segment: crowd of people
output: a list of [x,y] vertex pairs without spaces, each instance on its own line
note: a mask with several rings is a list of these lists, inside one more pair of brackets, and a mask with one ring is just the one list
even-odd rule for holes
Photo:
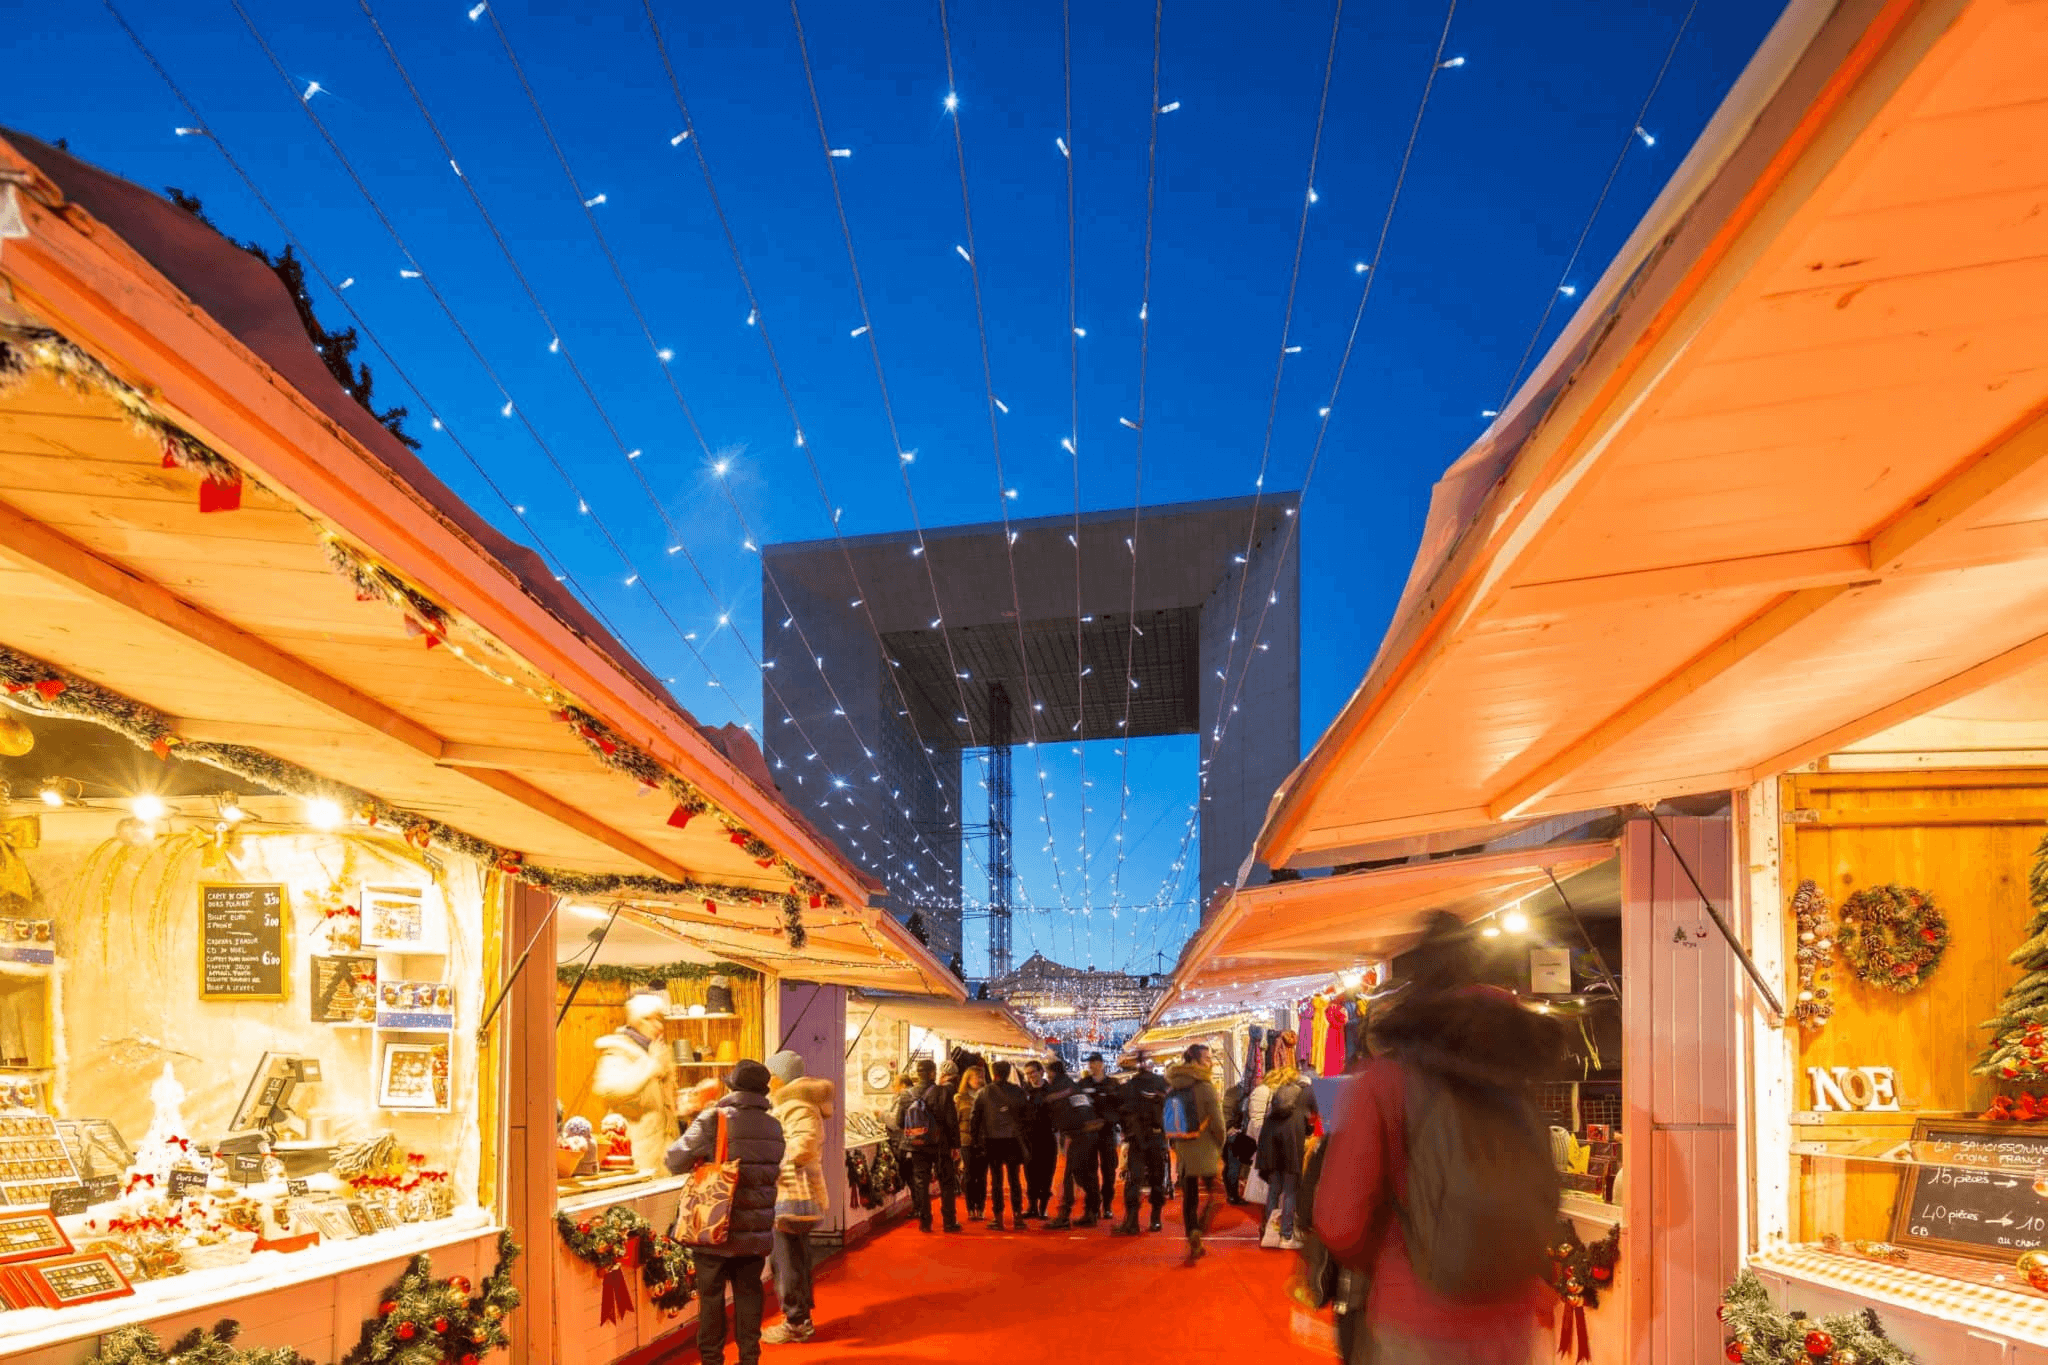
[[[964,1232],[959,1212],[997,1232],[1107,1227],[1111,1237],[1162,1231],[1168,1198],[1178,1188],[1188,1263],[1201,1260],[1215,1211],[1224,1203],[1263,1205],[1261,1245],[1301,1255],[1294,1293],[1311,1307],[1335,1309],[1343,1359],[1375,1365],[1473,1365],[1525,1357],[1532,1317],[1546,1307],[1543,1274],[1560,1198],[1546,1131],[1526,1092],[1562,1046],[1556,1021],[1451,968],[1410,981],[1394,1007],[1372,1021],[1370,1049],[1353,1054],[1338,1110],[1326,1133],[1310,1076],[1285,1057],[1251,1088],[1218,1093],[1212,1050],[1194,1043],[1160,1073],[1144,1056],[1113,1077],[1102,1054],[1089,1054],[1078,1077],[1057,1057],[1021,1067],[959,1053],[943,1065],[925,1058],[901,1076],[886,1125],[906,1171],[919,1229],[934,1232],[934,1186],[943,1233]],[[728,1227],[719,1244],[696,1249],[700,1359],[723,1365],[730,1289],[739,1365],[756,1365],[762,1342],[803,1343],[815,1333],[810,1232],[828,1205],[821,1158],[835,1094],[831,1082],[805,1077],[802,1058],[787,1051],[737,1063],[667,1155],[668,1169],[681,1174],[715,1161],[737,1163]],[[1453,917],[1438,918],[1424,943],[1453,950],[1468,933]],[[784,1319],[763,1332],[764,1277],[771,1269]]]

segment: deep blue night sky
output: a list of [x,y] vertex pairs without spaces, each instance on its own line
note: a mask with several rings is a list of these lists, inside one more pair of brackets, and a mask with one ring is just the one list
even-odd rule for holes
[[[1260,463],[1332,17],[1328,3],[1165,3],[1161,33],[1158,135],[1142,485],[1136,475],[1140,332],[1155,11],[1135,2],[1074,5],[1071,74],[1079,341],[1079,424],[1071,420],[1061,6],[954,0],[950,88],[937,4],[808,3],[801,13],[830,145],[852,154],[827,162],[786,5],[654,6],[825,489],[821,499],[741,289],[641,6],[497,3],[473,21],[463,0],[375,0],[373,12],[555,325],[543,324],[451,169],[357,0],[245,4],[294,85],[288,89],[228,0],[165,0],[123,9],[215,136],[178,136],[193,121],[101,5],[50,6],[14,32],[0,119],[142,184],[185,188],[230,235],[280,247],[286,238],[221,157],[229,151],[418,387],[415,394],[367,343],[383,401],[404,404],[433,469],[509,532],[540,546],[704,721],[760,721],[759,567],[712,465],[719,459],[756,541],[885,531],[911,523],[827,173],[837,169],[898,431],[924,525],[982,521],[1052,514],[1084,510],[1250,494]],[[1687,149],[1777,14],[1769,0],[1723,0],[1698,8],[1636,139],[1636,114],[1688,10],[1685,2],[1461,0],[1435,86],[1302,519],[1303,739],[1312,743],[1359,681],[1406,575],[1432,484],[1496,407],[1623,144],[1635,138],[1570,280],[1584,293]],[[1299,487],[1404,148],[1446,15],[1439,3],[1367,6],[1345,6],[1265,487]],[[1194,788],[1193,738],[1135,745],[1127,801],[1109,742],[1090,746],[1086,789],[1072,753],[1043,751],[1061,882],[1040,845],[1034,764],[1018,760],[1020,900],[1016,947],[1112,967],[1170,961],[1192,920],[1190,879],[1172,872]],[[990,433],[948,89],[956,90],[1002,446],[998,479]],[[655,338],[645,339],[513,70],[495,20],[539,101]],[[431,281],[588,502],[587,515],[426,289]],[[403,255],[300,107],[309,101],[413,254]],[[630,464],[570,371],[579,365],[636,463]],[[450,439],[457,437],[527,518],[523,527]],[[1094,914],[1080,916],[1083,801]],[[333,327],[349,317],[317,284],[315,304]],[[692,408],[703,442],[685,424],[663,368]],[[688,570],[672,527],[711,583]],[[1113,875],[1119,826],[1129,862]]]

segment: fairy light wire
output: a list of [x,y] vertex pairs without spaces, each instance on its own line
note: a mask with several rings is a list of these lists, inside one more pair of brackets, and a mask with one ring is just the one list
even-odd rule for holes
[[1564,297],[1572,273],[1627,158],[1643,131],[1644,121],[1670,69],[1697,11],[1698,0],[1689,5],[1612,164],[1596,200],[1577,237],[1555,287],[1551,291],[1523,352],[1517,362],[1496,409],[1504,412],[1523,376],[1560,297]]
[[[791,0],[790,9],[796,40],[860,316],[859,334],[866,339],[903,490],[941,637],[955,685],[960,715],[971,715],[938,584],[897,421],[859,260],[845,205],[842,186],[810,54],[808,39],[797,0]],[[1024,667],[1025,714],[1031,718],[1031,752],[1035,755],[1039,740],[1036,701],[1031,689],[1021,611],[1018,615],[1019,654]],[[1057,898],[1064,904],[1067,898],[1056,847],[1051,854]],[[1042,774],[1036,779],[1041,796],[1042,822],[1050,829],[1050,801]]]
[[[697,161],[712,206],[776,382],[821,499],[825,502],[832,534],[862,605],[862,614],[885,659],[891,656],[862,586],[809,442],[803,438],[804,430],[789,381],[776,352],[765,315],[712,174],[702,141],[692,118],[664,34],[650,0],[643,0],[643,9],[685,130],[683,135]],[[902,670],[892,667],[889,672],[899,705],[947,814],[954,809],[933,760],[931,747],[923,740],[899,675]],[[963,843],[964,854],[979,863],[970,846]]]
[[629,583],[639,584],[678,639],[697,660],[748,731],[756,729],[747,711],[701,651],[586,495],[523,408],[516,403],[508,387],[409,246],[387,212],[368,187],[309,100],[296,99],[297,85],[240,0],[229,2],[282,82],[295,93],[294,103],[304,112],[320,137],[464,343],[504,399],[506,416],[514,415],[597,528],[629,573]]

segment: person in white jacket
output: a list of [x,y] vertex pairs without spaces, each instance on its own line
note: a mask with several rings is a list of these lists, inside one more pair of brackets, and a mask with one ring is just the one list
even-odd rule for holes
[[812,1339],[814,1305],[811,1230],[827,1210],[829,1199],[823,1169],[825,1122],[834,1112],[835,1088],[830,1080],[806,1077],[803,1057],[786,1049],[769,1058],[771,1113],[782,1124],[785,1146],[777,1194],[772,1268],[784,1320],[763,1332],[762,1341],[774,1344],[799,1343]]

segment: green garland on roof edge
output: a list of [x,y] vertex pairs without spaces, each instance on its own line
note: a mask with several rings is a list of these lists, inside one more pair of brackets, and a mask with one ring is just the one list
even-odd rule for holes
[[[160,440],[167,460],[224,486],[244,481],[258,489],[264,486],[227,458],[161,417],[143,394],[112,373],[91,354],[51,329],[0,325],[0,393],[40,368],[82,393],[107,393],[127,412],[137,427]],[[601,765],[667,794],[692,816],[710,814],[757,865],[774,868],[791,881],[796,893],[782,899],[786,939],[798,951],[807,945],[802,899],[828,900],[822,883],[714,803],[685,778],[672,773],[597,718],[567,702],[559,702],[556,712]],[[393,572],[323,531],[323,548],[334,570],[352,583],[363,600],[383,600],[418,619],[419,629],[437,639],[448,634],[453,616]],[[551,888],[578,894],[605,894],[604,889],[557,882]],[[751,893],[722,899],[766,903],[768,896]],[[507,679],[458,651],[469,662],[502,681]],[[198,214],[197,200],[179,205]],[[478,637],[495,652],[500,648],[486,636]],[[274,267],[268,255],[249,248]]]
[[440,846],[537,887],[562,894],[596,896],[692,897],[732,904],[780,905],[788,922],[795,896],[733,885],[703,882],[684,883],[651,876],[584,873],[527,864],[520,854],[265,753],[245,746],[180,740],[167,717],[137,701],[0,644],[0,685],[8,702],[25,712],[90,721],[166,758],[174,751],[179,758],[203,763],[290,796],[303,798],[324,797],[368,819],[372,827],[393,828],[417,847]]
[[557,977],[560,984],[572,984],[578,980],[643,987],[670,980],[703,980],[716,975],[748,980],[760,979],[763,974],[756,969],[729,962],[722,961],[710,965],[682,962],[650,967],[610,964],[593,965],[585,972],[575,964],[557,965]]

